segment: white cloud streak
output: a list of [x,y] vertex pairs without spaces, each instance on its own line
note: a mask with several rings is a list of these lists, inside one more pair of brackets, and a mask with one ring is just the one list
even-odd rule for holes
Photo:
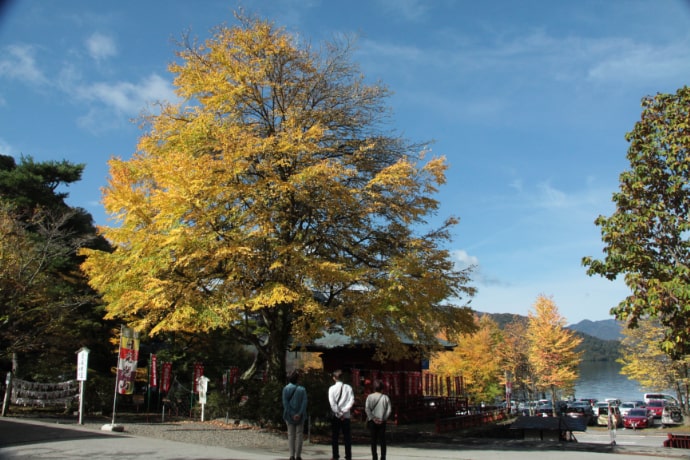
[[173,89],[171,83],[158,75],[153,74],[136,83],[124,82],[107,83],[102,82],[80,87],[75,90],[76,95],[83,100],[99,104],[111,109],[120,114],[131,116],[137,115],[150,104],[157,101],[173,101],[177,99]]
[[46,85],[48,81],[44,74],[39,68],[36,62],[35,55],[36,51],[34,47],[26,45],[10,45],[5,48],[5,56],[0,59],[0,76],[6,78],[25,82],[34,85]]
[[98,33],[93,33],[86,41],[85,45],[91,58],[97,61],[100,61],[117,55],[117,47],[115,42],[111,37]]

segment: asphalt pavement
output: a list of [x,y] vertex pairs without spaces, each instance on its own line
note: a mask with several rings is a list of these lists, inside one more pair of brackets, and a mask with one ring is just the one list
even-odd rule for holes
[[[25,459],[111,459],[182,460],[287,460],[286,452],[268,448],[242,448],[232,449],[133,436],[125,432],[99,431],[76,424],[68,425],[32,420],[9,418],[0,418],[0,460]],[[486,440],[475,444],[461,444],[389,446],[387,459],[408,460],[430,459],[479,460],[496,460],[509,458],[513,460],[573,460],[577,459],[596,460],[637,460],[665,458],[690,458],[690,450],[659,447],[619,447],[603,444],[575,443],[557,443],[525,444],[507,443],[500,440]],[[328,460],[330,456],[330,445],[305,443],[302,458],[306,460]],[[353,445],[353,460],[370,459],[371,455],[368,445]]]

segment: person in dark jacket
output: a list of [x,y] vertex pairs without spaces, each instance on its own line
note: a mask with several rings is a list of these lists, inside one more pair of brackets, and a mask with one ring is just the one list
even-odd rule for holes
[[283,418],[287,425],[290,460],[301,460],[301,454],[303,442],[304,423],[307,416],[306,412],[307,408],[307,393],[305,388],[299,384],[300,374],[300,370],[295,370],[290,375],[288,379],[288,384],[283,388],[282,395],[282,400],[284,409],[283,414]]

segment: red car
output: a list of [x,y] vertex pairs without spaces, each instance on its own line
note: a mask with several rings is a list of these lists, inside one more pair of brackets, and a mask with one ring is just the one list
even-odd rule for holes
[[652,427],[654,423],[654,417],[653,412],[649,410],[644,408],[634,408],[629,411],[623,418],[623,423],[625,428],[643,428]]
[[654,418],[661,418],[663,413],[663,409],[666,404],[666,400],[649,400],[647,404],[646,408],[654,414]]

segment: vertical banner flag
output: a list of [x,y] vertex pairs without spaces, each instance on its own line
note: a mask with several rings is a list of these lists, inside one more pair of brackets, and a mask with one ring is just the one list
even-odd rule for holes
[[195,363],[194,365],[193,380],[193,390],[195,394],[198,394],[198,389],[199,379],[203,374],[203,364],[201,363]]
[[134,390],[134,385],[138,359],[139,345],[139,333],[128,327],[123,327],[122,329],[117,373],[118,385],[118,394],[132,394]]
[[171,384],[171,377],[172,363],[168,362],[163,362],[161,368],[161,392],[168,394]]
[[384,383],[387,392],[391,392],[392,385],[391,383],[392,377],[392,373],[390,372],[382,372],[382,379]]
[[157,388],[158,386],[157,369],[157,358],[155,354],[151,354],[150,371],[150,377],[149,386],[153,388]]

